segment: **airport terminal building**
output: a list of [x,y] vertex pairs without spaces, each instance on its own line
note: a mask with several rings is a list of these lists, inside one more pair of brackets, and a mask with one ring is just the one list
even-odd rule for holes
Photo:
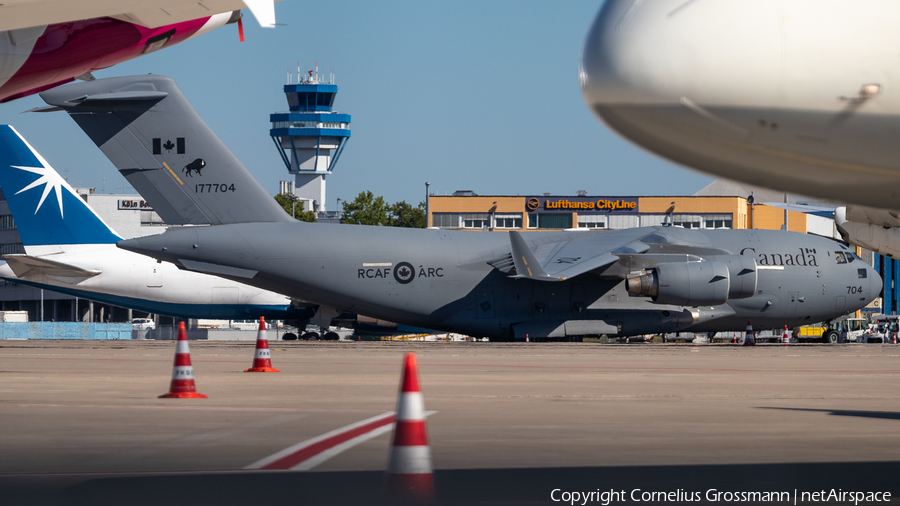
[[[736,229],[782,229],[785,219],[784,210],[760,204],[766,202],[781,201],[783,197],[780,193],[757,189],[748,191],[733,183],[717,181],[692,196],[624,196],[590,195],[582,191],[565,196],[547,194],[516,196],[479,195],[469,190],[458,191],[449,196],[429,195],[428,210],[428,226],[447,229],[492,230],[559,230],[577,228],[620,229],[669,224],[686,228],[715,229],[719,228]],[[788,211],[788,230],[838,238],[832,219]],[[750,200],[751,192],[759,194]]]

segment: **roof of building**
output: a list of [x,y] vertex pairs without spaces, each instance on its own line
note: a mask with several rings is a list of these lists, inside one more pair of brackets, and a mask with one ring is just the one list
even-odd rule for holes
[[[728,196],[745,197],[750,196],[752,191],[756,203],[775,202],[783,202],[785,193],[775,190],[768,189],[726,179],[717,179],[693,195],[693,196],[722,197]],[[796,202],[788,195],[788,202],[792,203]]]

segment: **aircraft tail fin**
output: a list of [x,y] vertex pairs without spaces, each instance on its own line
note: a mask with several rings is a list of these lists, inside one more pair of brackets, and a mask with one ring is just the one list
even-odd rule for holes
[[63,108],[77,123],[167,224],[214,224],[287,221],[292,220],[203,120],[185,97],[173,79],[157,74],[102,79],[65,86],[43,92],[41,96],[48,104]]
[[23,137],[11,125],[0,125],[0,183],[24,246],[36,246],[78,244],[100,244],[115,243],[121,239],[87,204]]

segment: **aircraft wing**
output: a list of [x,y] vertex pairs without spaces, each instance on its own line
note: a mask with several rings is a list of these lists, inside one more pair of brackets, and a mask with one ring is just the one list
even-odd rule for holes
[[532,279],[544,281],[561,281],[619,262],[619,255],[631,255],[645,253],[651,248],[639,240],[651,233],[646,228],[620,230],[605,232],[575,232],[555,234],[528,241],[520,232],[510,231],[511,253],[516,273],[511,277]]
[[275,27],[274,0],[206,0],[202,2],[187,2],[183,0],[15,0],[0,4],[0,31],[11,30],[102,17],[111,17],[152,28],[205,17],[215,14],[248,8],[262,27]]
[[838,218],[837,214],[843,214],[843,220],[884,227],[900,227],[900,211],[884,209],[855,205],[850,205],[838,207],[827,207],[798,204],[770,203],[764,203],[768,206],[830,218]]
[[42,275],[77,278],[85,278],[95,276],[101,273],[101,271],[84,269],[76,266],[43,258],[31,256],[23,254],[6,254],[3,258],[18,278],[25,278],[37,275]]
[[773,202],[766,202],[763,205],[782,209],[792,211],[819,216],[827,218],[833,218],[835,209],[835,207],[817,206],[802,204],[797,204]]

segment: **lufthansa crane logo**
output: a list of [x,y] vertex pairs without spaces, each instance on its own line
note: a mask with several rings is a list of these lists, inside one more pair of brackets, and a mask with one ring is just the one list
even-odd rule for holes
[[526,208],[530,211],[533,211],[538,209],[540,205],[539,199],[533,197],[528,200],[526,204]]
[[396,281],[401,284],[407,284],[411,282],[415,277],[415,269],[410,263],[406,262],[399,262],[393,270],[393,274]]

